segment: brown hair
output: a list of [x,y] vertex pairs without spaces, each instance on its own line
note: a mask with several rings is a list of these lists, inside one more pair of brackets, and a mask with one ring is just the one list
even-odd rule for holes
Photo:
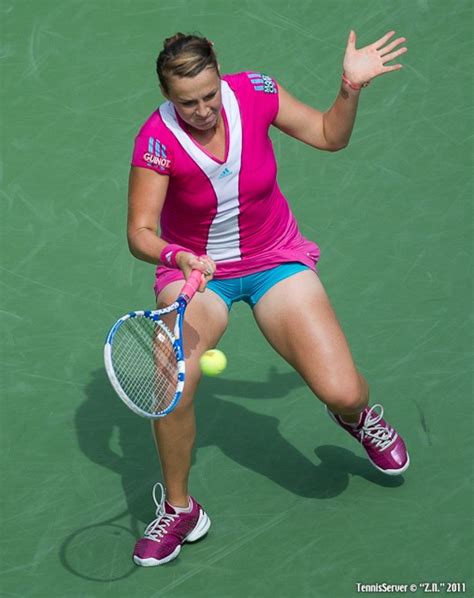
[[210,67],[215,68],[218,73],[218,67],[217,58],[213,48],[213,44],[207,38],[194,35],[186,35],[182,33],[177,33],[171,37],[164,40],[162,52],[161,50],[156,62],[156,68],[159,80],[164,91],[168,93],[168,84],[167,79],[172,76],[183,77],[194,77],[206,68]]

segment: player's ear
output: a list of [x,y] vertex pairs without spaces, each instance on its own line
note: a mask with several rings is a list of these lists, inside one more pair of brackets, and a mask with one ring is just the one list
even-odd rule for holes
[[159,87],[161,92],[163,96],[167,99],[169,99],[169,97],[167,93],[164,89],[161,83],[160,82]]

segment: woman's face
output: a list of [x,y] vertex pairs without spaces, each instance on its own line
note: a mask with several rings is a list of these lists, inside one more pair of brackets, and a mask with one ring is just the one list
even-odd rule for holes
[[215,68],[209,66],[194,77],[181,77],[171,76],[168,82],[168,93],[164,94],[174,105],[180,117],[190,126],[200,131],[210,130],[217,124],[222,104],[221,91],[221,83],[219,75]]

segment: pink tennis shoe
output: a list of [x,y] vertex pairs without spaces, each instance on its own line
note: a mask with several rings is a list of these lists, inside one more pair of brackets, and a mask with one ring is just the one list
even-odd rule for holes
[[358,424],[354,427],[347,423],[339,416],[327,409],[328,414],[332,420],[348,432],[362,444],[366,451],[369,459],[378,470],[389,475],[398,475],[402,473],[408,468],[410,460],[403,440],[393,427],[388,424],[383,418],[383,407],[377,404],[371,407],[367,407],[362,411]]
[[[138,565],[146,567],[161,565],[173,560],[179,555],[183,542],[195,542],[207,533],[211,523],[208,516],[200,505],[191,497],[191,512],[177,512],[165,499],[165,493],[162,484],[156,483],[153,489],[153,498],[157,508],[156,513],[157,517],[147,527],[142,538],[136,543],[133,553],[133,560]],[[158,503],[156,496],[156,490],[159,486],[161,490],[161,499]]]

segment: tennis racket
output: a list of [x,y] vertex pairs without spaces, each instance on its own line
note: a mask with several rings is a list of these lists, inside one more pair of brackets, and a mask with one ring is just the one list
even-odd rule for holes
[[[193,270],[175,302],[171,305],[162,309],[145,311],[133,311],[120,318],[112,327],[107,336],[104,351],[105,368],[110,381],[117,394],[132,411],[141,416],[153,419],[165,416],[176,407],[181,397],[185,380],[185,362],[182,338],[183,321],[186,308],[198,289],[202,278],[202,271]],[[177,315],[172,331],[170,327],[169,317],[166,324],[162,317],[171,314]]]

